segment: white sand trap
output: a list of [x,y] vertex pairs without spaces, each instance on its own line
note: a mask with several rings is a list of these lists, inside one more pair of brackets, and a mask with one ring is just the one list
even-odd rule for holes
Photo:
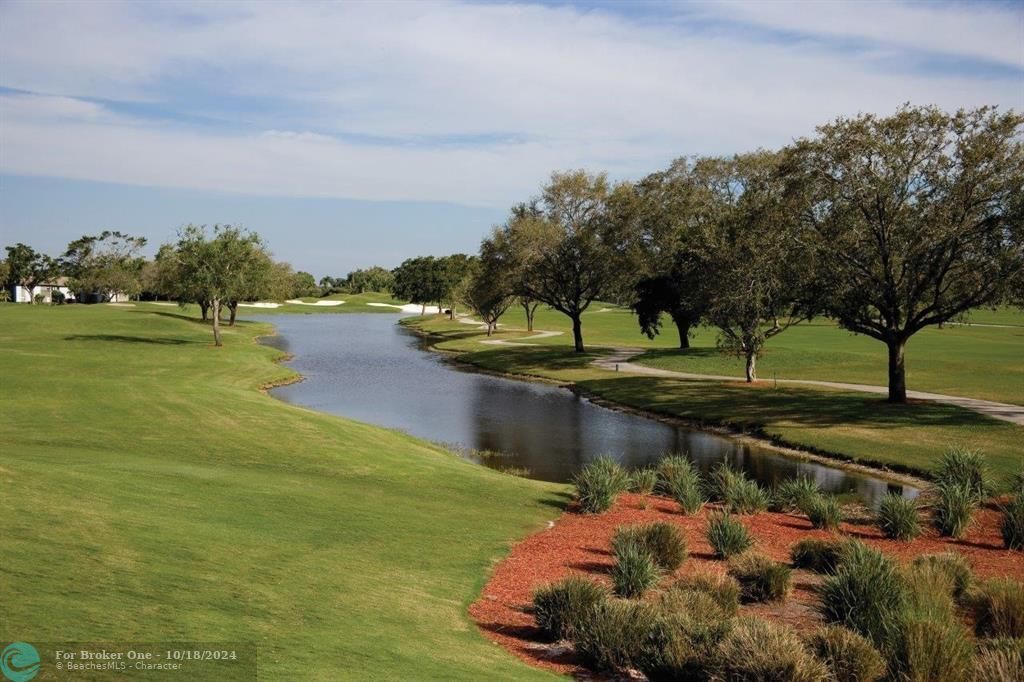
[[409,304],[399,305],[375,302],[371,302],[366,304],[366,305],[374,307],[383,307],[392,308],[403,312],[420,314],[422,311],[422,306],[418,304]]
[[239,307],[262,308],[279,308],[282,304],[274,302],[255,302],[253,303],[238,303]]
[[313,303],[309,303],[296,299],[290,299],[285,302],[289,304],[299,305],[329,307],[344,305],[345,301],[317,301]]
[[154,302],[149,302],[154,305],[165,306],[169,306],[178,307],[178,304],[173,302],[160,302],[152,301]]
[[116,307],[135,307],[136,304],[132,303],[109,303],[105,305]]

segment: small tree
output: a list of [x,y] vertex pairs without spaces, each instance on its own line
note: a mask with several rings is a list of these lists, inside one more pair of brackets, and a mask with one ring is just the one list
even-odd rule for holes
[[458,288],[458,298],[486,323],[488,337],[496,329],[499,318],[506,312],[515,299],[513,287],[513,277],[504,258],[504,254],[491,239],[487,238],[481,243],[480,258],[472,263],[469,273]]
[[72,286],[80,295],[97,294],[103,301],[111,301],[119,292],[130,296],[137,295],[142,289],[141,277],[145,259],[138,254],[148,241],[143,237],[136,237],[116,231],[107,230],[97,235],[85,235],[71,242],[60,259],[60,266],[64,273],[72,279]]
[[1024,270],[1024,147],[1021,140],[1024,116],[988,107],[948,114],[934,107],[905,107],[889,117],[863,115],[821,126],[815,138],[799,142],[793,151],[809,197],[802,238],[814,247],[823,276],[820,285],[822,307],[846,329],[884,342],[888,349],[889,401],[906,402],[905,348],[909,339],[923,328],[948,321],[973,308],[1000,302]]
[[294,274],[293,278],[292,289],[290,293],[291,298],[313,297],[320,295],[320,290],[313,275],[304,271],[299,271]]
[[57,263],[47,255],[37,252],[31,247],[22,243],[18,243],[13,246],[6,246],[7,279],[6,284],[9,289],[20,286],[27,290],[30,304],[35,302],[31,291],[37,286],[53,276],[57,270]]

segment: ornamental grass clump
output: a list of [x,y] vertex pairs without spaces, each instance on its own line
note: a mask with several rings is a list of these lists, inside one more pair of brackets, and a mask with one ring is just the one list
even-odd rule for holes
[[756,618],[744,618],[739,620],[717,647],[717,664],[714,678],[731,682],[819,682],[828,678],[828,671],[825,665],[812,654],[793,630],[783,625]]
[[933,508],[932,521],[942,536],[957,538],[961,538],[970,526],[976,509],[979,502],[975,493],[969,485],[960,482],[956,483],[945,483],[935,487],[935,500]]
[[661,494],[670,495],[669,485],[679,474],[692,474],[696,476],[697,472],[692,462],[685,455],[677,454],[671,454],[663,457],[658,463],[656,468],[657,474],[657,482],[655,490]]
[[574,480],[581,511],[585,513],[601,513],[610,509],[618,495],[626,490],[628,486],[628,477],[624,470],[614,461],[606,457],[601,457],[583,467],[580,472],[575,475]]
[[911,564],[912,570],[920,570],[927,566],[930,566],[945,573],[948,577],[952,587],[952,595],[955,600],[960,600],[968,591],[973,583],[973,576],[971,568],[966,559],[959,553],[950,551],[938,554],[927,554],[916,557]]
[[920,535],[921,531],[917,502],[913,500],[905,498],[898,494],[888,493],[882,499],[876,514],[877,525],[888,538],[904,541],[912,540]]
[[662,595],[663,599],[670,601],[674,595],[690,592],[697,592],[705,594],[714,600],[726,616],[734,616],[739,609],[741,590],[739,583],[731,576],[726,574],[705,572],[685,575],[670,585]]
[[771,496],[771,507],[772,511],[787,512],[800,510],[807,499],[823,493],[820,487],[812,478],[801,476],[784,481],[773,490]]
[[533,616],[539,628],[549,637],[554,640],[570,639],[577,624],[583,621],[593,609],[608,598],[608,591],[606,587],[578,575],[572,575],[558,582],[544,586],[536,590],[533,595]]
[[967,596],[974,613],[976,634],[983,637],[998,638],[1024,638],[1024,584],[1009,578],[995,578],[983,582]]
[[1002,517],[1000,528],[1005,548],[1024,552],[1024,493],[1019,493],[1010,503],[1001,506]]
[[645,602],[610,599],[595,606],[575,628],[571,638],[575,650],[588,666],[598,671],[610,671],[637,666],[649,653],[651,626],[659,616],[653,606]]
[[748,530],[740,521],[730,514],[722,512],[718,512],[708,516],[707,539],[717,557],[726,559],[744,552],[753,545],[753,541]]
[[687,541],[676,526],[665,522],[655,522],[649,524],[619,527],[615,532],[612,539],[613,552],[617,555],[626,544],[632,543],[649,554],[659,569],[670,572],[679,568],[687,557]]
[[933,474],[934,483],[938,487],[949,485],[962,485],[967,487],[975,501],[979,504],[992,495],[993,487],[990,473],[984,455],[979,451],[966,448],[958,445],[949,447],[942,456]]
[[835,573],[826,577],[819,589],[820,602],[819,607],[826,621],[847,627],[866,637],[879,647],[883,649],[898,631],[901,616],[908,599],[905,579],[896,563],[890,558],[858,541],[849,541]]
[[887,667],[884,659],[877,649],[863,636],[846,628],[832,625],[822,628],[814,633],[809,640],[809,648],[826,666],[830,673],[829,680],[833,682],[876,682],[884,677]]
[[842,512],[838,502],[834,496],[821,493],[805,497],[799,509],[808,517],[814,528],[832,530],[837,529],[842,519]]
[[764,555],[756,552],[746,552],[729,559],[728,573],[740,584],[742,601],[749,603],[769,602],[782,600],[790,591],[791,569],[786,565],[773,561]]
[[730,512],[742,514],[751,514],[766,510],[770,502],[770,495],[754,481],[747,478],[743,472],[723,462],[712,473],[709,487],[712,499],[723,502]]
[[840,562],[846,544],[844,540],[836,539],[802,538],[792,548],[790,554],[794,567],[811,570],[817,573],[829,573],[835,570]]
[[642,596],[645,592],[656,584],[660,577],[660,570],[649,552],[634,542],[627,542],[615,550],[615,563],[612,568],[611,572],[614,594],[624,598],[634,598]]
[[663,594],[658,608],[660,615],[651,628],[649,651],[639,659],[637,667],[653,682],[664,680],[708,680],[714,672],[716,648],[732,627],[732,620],[710,593],[686,590]]
[[992,640],[981,645],[975,662],[973,682],[1003,682],[1024,680],[1024,640]]
[[649,495],[653,493],[657,482],[657,471],[651,467],[646,467],[632,471],[629,475],[629,491],[635,493],[643,495]]
[[890,647],[890,665],[896,679],[907,680],[926,680],[930,682],[960,682],[971,679],[974,665],[974,648],[964,627],[954,618],[939,618],[912,612],[903,617],[898,631]]

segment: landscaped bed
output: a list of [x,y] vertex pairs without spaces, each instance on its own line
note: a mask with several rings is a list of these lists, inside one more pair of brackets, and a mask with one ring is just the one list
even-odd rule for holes
[[[610,586],[610,572],[614,563],[611,541],[617,527],[662,521],[676,526],[689,543],[689,555],[680,568],[662,578],[661,584],[670,583],[673,578],[700,573],[726,573],[727,562],[715,558],[705,535],[709,516],[718,505],[709,505],[695,515],[683,515],[676,501],[652,495],[622,494],[610,510],[601,514],[583,514],[572,508],[549,528],[525,539],[498,565],[478,601],[471,606],[470,613],[488,637],[529,664],[566,674],[583,675],[592,674],[566,643],[550,642],[536,625],[530,607],[535,589],[576,573]],[[940,537],[937,531],[926,525],[921,536],[909,542],[886,539],[879,528],[866,519],[864,523],[841,523],[838,534],[858,539],[905,564],[920,555],[954,551],[966,557],[978,579],[1007,576],[1019,579],[1024,575],[1024,553],[1005,549],[999,527],[1001,515],[997,509],[987,505],[976,512],[970,531],[960,539]],[[823,576],[806,570],[793,570],[791,594],[782,601],[741,605],[739,613],[785,623],[806,635],[825,624],[818,611],[815,587],[821,583]],[[813,529],[807,518],[799,513],[760,513],[735,517],[748,527],[755,543],[753,549],[774,560],[789,564],[792,545],[808,537],[831,538],[835,533]]]

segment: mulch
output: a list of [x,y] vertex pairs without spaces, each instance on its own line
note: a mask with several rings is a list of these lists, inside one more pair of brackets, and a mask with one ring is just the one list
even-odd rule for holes
[[[610,584],[609,573],[613,563],[609,540],[618,526],[664,520],[678,526],[689,542],[689,557],[674,576],[700,572],[725,572],[725,562],[714,558],[704,535],[708,507],[696,516],[683,516],[675,502],[654,496],[624,494],[610,511],[599,515],[583,515],[569,510],[548,528],[521,541],[495,569],[480,598],[470,606],[470,614],[488,638],[531,665],[582,678],[593,678],[569,648],[546,642],[528,612],[533,590],[539,586],[562,578],[574,572]],[[999,530],[1000,514],[996,509],[987,506],[976,513],[974,523],[967,536],[957,540],[940,537],[929,527],[921,537],[909,542],[888,540],[873,525],[842,523],[840,534],[857,538],[904,563],[922,554],[950,551],[960,552],[970,563],[976,575],[983,578],[1002,576],[1024,577],[1024,553],[1005,550]],[[778,561],[789,562],[790,547],[804,537],[831,537],[828,531],[813,529],[806,518],[794,514],[767,512],[741,517],[755,539],[754,549]],[[804,632],[822,624],[816,609],[815,587],[822,578],[806,570],[793,571],[793,592],[781,603],[742,605],[740,615],[755,615],[788,624]]]

